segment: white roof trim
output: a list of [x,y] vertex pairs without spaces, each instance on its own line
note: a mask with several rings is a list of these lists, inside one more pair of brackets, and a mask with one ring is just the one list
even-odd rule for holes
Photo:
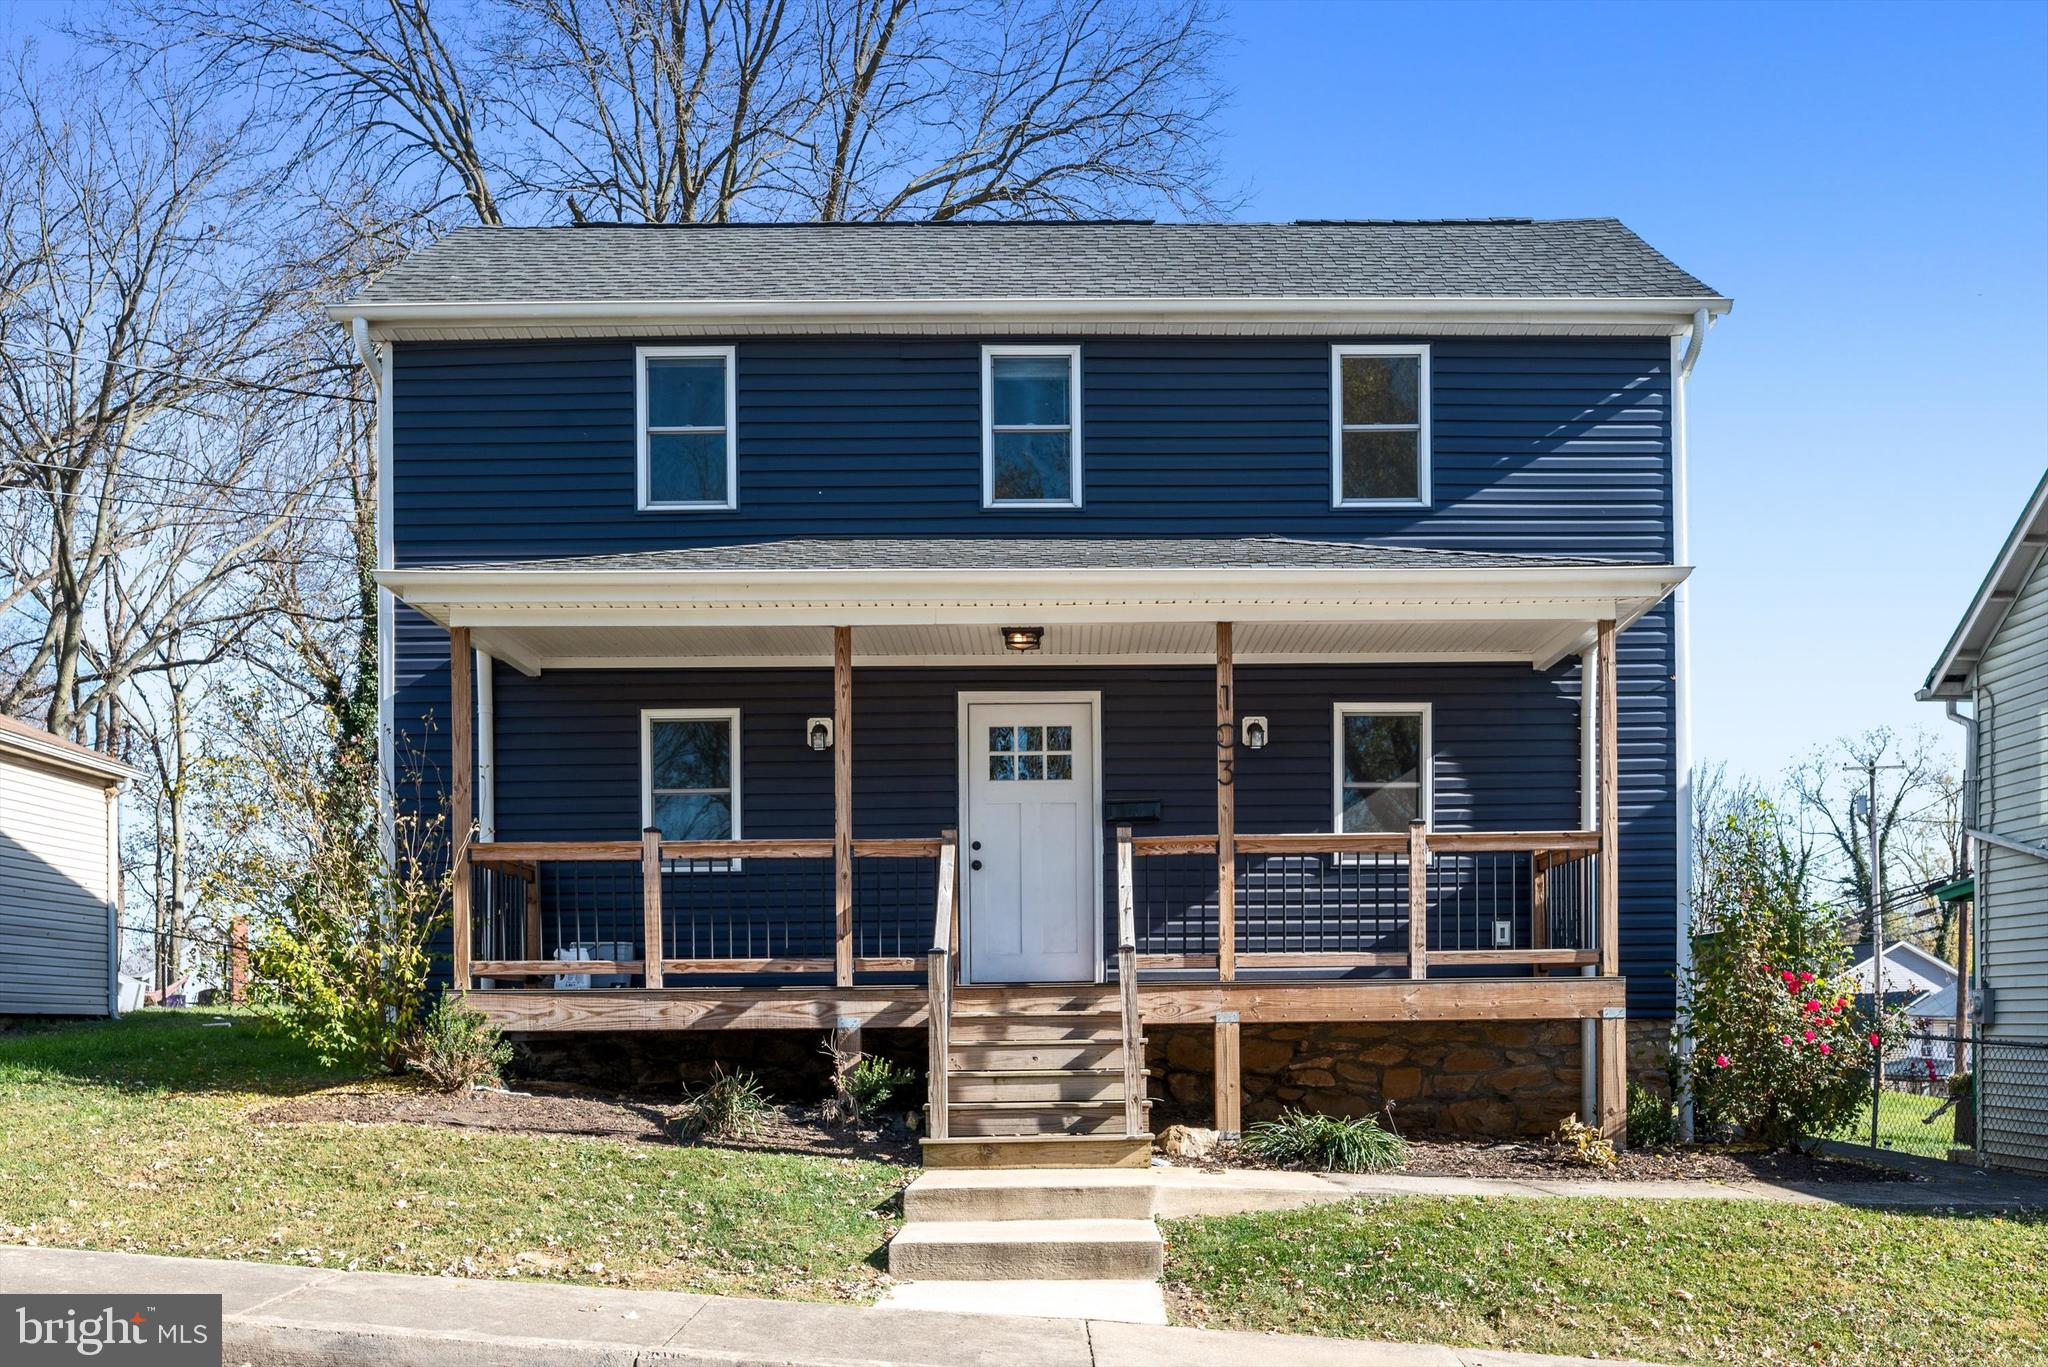
[[[2048,550],[2048,476],[2042,478],[1968,607],[1916,697],[1922,701],[1965,699],[1971,694],[1967,679],[2002,625],[2017,597]],[[1963,684],[1946,682],[1956,672],[1966,676]]]
[[1454,296],[1426,297],[1290,296],[1204,297],[1175,296],[1132,298],[999,297],[944,299],[847,299],[399,302],[345,302],[328,306],[328,316],[338,321],[365,320],[380,337],[397,327],[456,324],[526,327],[548,324],[604,324],[630,332],[642,326],[708,322],[809,327],[851,321],[892,324],[942,321],[957,324],[1007,322],[1057,328],[1074,323],[1160,324],[1199,320],[1227,323],[1317,324],[1457,320],[1503,323],[1588,322],[1651,324],[1688,323],[1701,308],[1717,316],[1733,308],[1728,297],[1644,298],[1560,296]]
[[73,744],[53,735],[31,734],[9,727],[0,727],[0,751],[27,758],[52,767],[59,768],[117,784],[135,777],[139,774],[133,767],[112,758]]
[[[823,570],[619,570],[407,569],[378,571],[378,582],[442,627],[467,626],[500,645],[484,647],[506,659],[521,628],[658,625],[750,626],[1005,625],[1023,616],[1038,624],[1178,622],[1356,622],[1503,621],[1555,623],[1528,662],[1545,669],[1591,638],[1594,623],[1610,618],[1625,626],[1659,602],[1690,573],[1687,567],[1649,564],[1624,566],[1408,570],[1253,569]],[[530,657],[512,662],[530,672],[549,662]]]

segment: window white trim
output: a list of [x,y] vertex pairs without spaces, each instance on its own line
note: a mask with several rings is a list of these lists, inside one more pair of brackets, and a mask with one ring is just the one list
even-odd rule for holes
[[[1409,344],[1339,344],[1331,347],[1330,376],[1331,466],[1331,499],[1334,508],[1426,508],[1432,506],[1431,479],[1431,347],[1427,343]],[[1413,424],[1347,424],[1343,421],[1342,366],[1346,357],[1413,357],[1419,361],[1417,422]],[[1417,435],[1417,496],[1413,498],[1346,498],[1343,487],[1343,436],[1346,431],[1415,431]]]
[[[731,824],[729,839],[741,839],[742,787],[741,711],[737,708],[687,708],[683,709],[642,709],[640,716],[640,782],[642,801],[641,831],[654,825],[654,791],[651,741],[652,727],[656,722],[717,720],[725,722],[729,729],[729,781]],[[712,867],[737,866],[737,861],[720,861]]]
[[[1077,509],[1083,507],[1081,349],[1080,345],[987,345],[981,349],[982,508],[987,509]],[[1069,423],[1063,426],[1005,427],[1003,431],[1067,431],[1070,435],[1070,498],[1057,500],[996,499],[993,487],[994,436],[997,430],[993,420],[993,363],[997,358],[1063,356],[1069,360]]]
[[1434,829],[1433,794],[1433,704],[1426,702],[1338,702],[1332,705],[1332,832],[1342,834],[1345,781],[1343,733],[1345,718],[1350,715],[1390,716],[1395,715],[1415,715],[1421,718],[1419,791],[1418,812],[1428,829]]
[[[642,511],[699,511],[732,510],[738,507],[736,428],[736,348],[732,346],[642,346],[635,349],[635,378],[636,396],[635,419],[637,508]],[[725,401],[726,494],[723,500],[654,501],[651,496],[648,406],[648,364],[649,359],[718,358],[724,361]],[[661,434],[717,433],[716,427],[660,428]]]

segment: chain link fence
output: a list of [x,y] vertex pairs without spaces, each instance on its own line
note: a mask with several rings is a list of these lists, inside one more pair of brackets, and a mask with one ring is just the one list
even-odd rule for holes
[[1990,1163],[2048,1173],[2048,1040],[1999,1040],[1971,1041],[1965,1045],[1965,1065],[1975,1070],[1971,1080],[1981,1089],[1974,1112],[1974,1144]]
[[[1966,1085],[1959,1097],[1951,1084],[1958,1074],[1957,1043],[1952,1036],[1935,1033],[1915,1033],[1893,1038],[1876,1065],[1869,1096],[1858,1117],[1830,1136],[1843,1142],[1925,1157],[1944,1158],[1969,1130],[1969,1118],[1958,1119],[1969,1103]],[[1963,1044],[1963,1071],[1967,1070],[1973,1042]]]

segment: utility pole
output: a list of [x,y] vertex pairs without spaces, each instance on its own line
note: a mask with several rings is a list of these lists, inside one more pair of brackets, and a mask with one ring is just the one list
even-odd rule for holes
[[[1871,921],[1873,994],[1873,1022],[1881,1026],[1884,1007],[1885,946],[1883,921],[1882,850],[1878,811],[1877,773],[1881,769],[1903,769],[1903,764],[1880,765],[1871,759],[1860,766],[1843,766],[1848,769],[1862,768],[1866,776],[1865,811],[1869,837],[1867,900]],[[1873,1028],[1881,1042],[1873,1049],[1870,1147],[1879,1147],[1879,1122],[1885,1054],[1881,1029]]]

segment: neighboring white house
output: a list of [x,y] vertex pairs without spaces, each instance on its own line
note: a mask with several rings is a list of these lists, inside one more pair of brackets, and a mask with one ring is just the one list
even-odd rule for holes
[[1974,849],[1977,948],[1972,986],[1980,1149],[1989,1161],[2048,1172],[2048,568],[2048,478],[2042,479],[1918,695],[1923,701],[1942,701],[1967,730],[1964,820]]
[[10,718],[0,717],[0,1015],[65,1015],[104,1016],[118,1014],[119,872],[118,789],[135,772],[111,758]]
[[[1953,985],[1957,979],[1956,970],[1937,956],[1910,943],[1901,941],[1886,945],[1883,981],[1886,995],[1909,994],[1918,997]],[[1846,976],[1860,994],[1872,991],[1873,959],[1866,949],[1861,957],[1848,971]]]

